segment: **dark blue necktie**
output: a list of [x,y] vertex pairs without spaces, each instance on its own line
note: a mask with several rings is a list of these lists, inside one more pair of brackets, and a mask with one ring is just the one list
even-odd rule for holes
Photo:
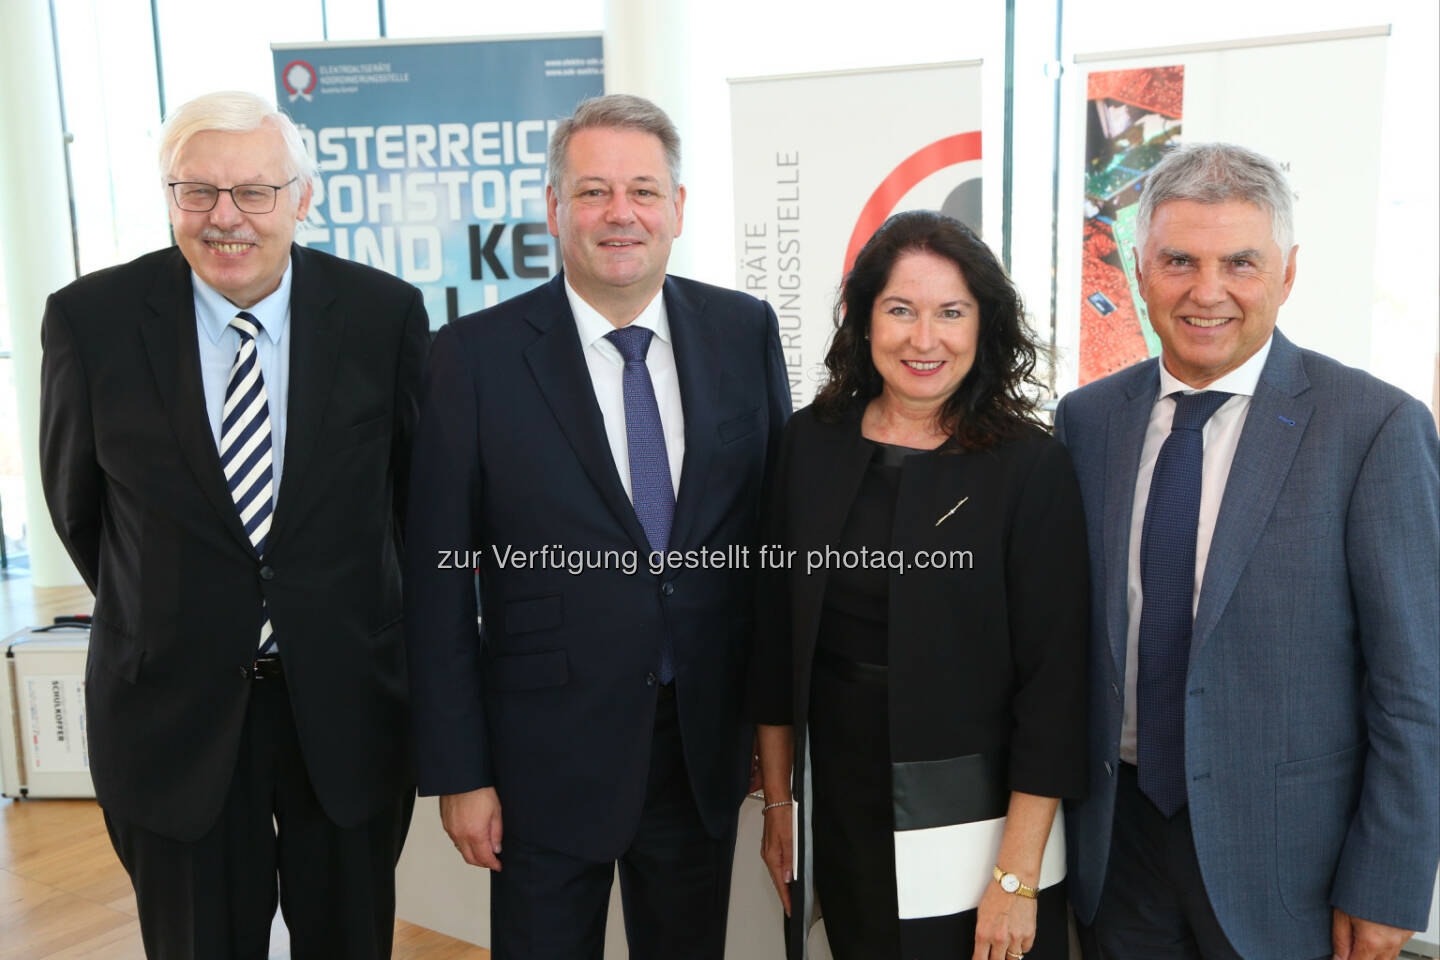
[[[273,509],[272,445],[267,393],[258,357],[256,338],[263,328],[252,314],[242,311],[228,324],[240,335],[240,344],[228,378],[223,406],[219,454],[225,477],[245,531],[258,557],[263,557]],[[259,655],[269,654],[274,648],[272,624],[262,602],[262,622],[257,646]]]
[[[645,360],[654,333],[649,329],[632,325],[609,332],[606,336],[617,348],[624,360],[623,385],[627,445],[633,505],[652,551],[667,551],[675,505],[674,492],[663,430],[652,382]],[[662,683],[670,683],[674,676],[674,659],[667,633],[662,642],[659,678]]]
[[1177,394],[1172,430],[1161,447],[1152,477],[1143,525],[1140,557],[1142,596],[1138,648],[1137,701],[1137,771],[1140,788],[1168,818],[1186,805],[1184,726],[1185,688],[1193,621],[1197,529],[1201,492],[1204,423],[1232,394],[1213,390],[1192,394]]

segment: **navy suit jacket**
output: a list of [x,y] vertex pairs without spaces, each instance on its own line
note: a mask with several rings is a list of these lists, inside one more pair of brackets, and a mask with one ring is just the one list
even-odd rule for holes
[[[1329,954],[1331,906],[1363,918],[1408,929],[1424,929],[1440,846],[1440,461],[1435,424],[1422,403],[1373,377],[1292,344],[1277,330],[1244,425],[1219,511],[1195,619],[1185,709],[1186,774],[1194,842],[1208,897],[1230,942],[1243,957],[1261,959]],[[1068,812],[1072,898],[1081,922],[1093,920],[1106,872],[1114,807],[1126,655],[1128,534],[1141,446],[1158,388],[1158,360],[1151,359],[1065,396],[1056,414],[1057,434],[1072,452],[1087,512],[1092,571],[1091,794]]]
[[[661,640],[668,634],[675,652],[677,702],[687,769],[704,824],[718,836],[733,817],[745,785],[751,737],[741,720],[741,683],[753,620],[751,571],[743,565],[650,572],[647,540],[616,470],[564,287],[561,275],[550,283],[441,329],[433,345],[416,445],[407,592],[410,664],[421,794],[451,794],[493,785],[499,792],[507,835],[593,861],[619,857],[635,833],[645,794]],[[669,549],[697,557],[746,546],[755,564],[760,503],[790,404],[774,311],[747,295],[670,276],[663,289],[679,379],[686,445]],[[505,551],[535,551],[585,550],[578,573],[553,553],[520,567]],[[469,556],[455,568],[453,552],[479,551],[480,629]],[[618,560],[628,555],[638,563],[631,573]]]

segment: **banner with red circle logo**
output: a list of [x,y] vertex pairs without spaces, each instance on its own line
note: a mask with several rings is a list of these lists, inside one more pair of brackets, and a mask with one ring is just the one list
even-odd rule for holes
[[737,287],[770,302],[778,316],[793,401],[797,408],[810,400],[823,376],[823,361],[833,328],[833,308],[839,284],[866,239],[893,213],[917,208],[944,211],[982,233],[981,65],[974,61],[916,67],[733,80],[731,97],[736,219]]

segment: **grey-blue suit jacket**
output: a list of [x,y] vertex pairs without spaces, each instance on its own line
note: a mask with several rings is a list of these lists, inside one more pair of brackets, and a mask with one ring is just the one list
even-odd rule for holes
[[[1244,425],[1219,511],[1195,618],[1185,712],[1186,774],[1194,842],[1207,894],[1234,949],[1251,960],[1328,954],[1332,906],[1366,919],[1409,929],[1424,929],[1440,846],[1440,445],[1430,413],[1415,399],[1376,378],[1294,345],[1277,330]],[[1081,922],[1093,921],[1106,873],[1114,808],[1126,656],[1128,555],[1132,505],[1144,433],[1159,388],[1158,361],[1153,358],[1067,395],[1056,412],[1056,433],[1071,451],[1086,507],[1092,578],[1090,709],[1091,793],[1067,811],[1072,899]]]

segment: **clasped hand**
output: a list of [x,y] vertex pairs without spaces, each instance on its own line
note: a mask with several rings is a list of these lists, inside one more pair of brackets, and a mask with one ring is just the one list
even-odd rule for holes
[[459,794],[443,795],[438,799],[443,828],[467,863],[497,871],[502,869],[499,857],[503,832],[501,806],[496,788],[487,787]]

